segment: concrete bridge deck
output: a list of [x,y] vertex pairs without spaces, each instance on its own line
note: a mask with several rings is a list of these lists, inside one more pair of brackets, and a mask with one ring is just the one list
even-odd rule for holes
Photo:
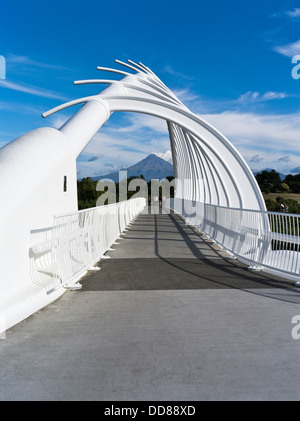
[[50,400],[149,401],[254,400],[300,400],[300,341],[292,338],[292,317],[300,313],[300,291],[288,281],[260,272],[251,272],[243,264],[231,259],[175,215],[140,215],[109,254],[112,258],[99,261],[100,271],[90,273],[81,280],[82,290],[68,292],[55,302],[8,331],[5,339],[0,340],[0,400]]

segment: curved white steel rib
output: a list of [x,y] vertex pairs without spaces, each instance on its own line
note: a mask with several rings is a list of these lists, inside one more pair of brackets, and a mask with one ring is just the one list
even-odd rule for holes
[[[142,64],[137,64],[128,59],[129,64],[116,60],[116,62],[136,72],[135,75],[126,71],[97,66],[98,70],[120,74],[125,77],[120,80],[98,79],[79,81],[75,81],[75,85],[88,83],[111,84],[108,88],[96,95],[69,102],[43,114],[44,117],[58,111],[76,104],[102,100],[111,112],[126,111],[143,113],[165,119],[168,125],[175,172],[178,182],[176,193],[176,197],[204,202],[209,204],[247,209],[266,210],[264,200],[252,172],[242,157],[233,145],[220,132],[198,116],[190,111],[163,83],[151,70]],[[82,150],[85,145],[79,141]]]

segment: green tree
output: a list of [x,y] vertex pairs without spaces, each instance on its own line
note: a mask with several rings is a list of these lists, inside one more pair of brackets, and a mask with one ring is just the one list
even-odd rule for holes
[[97,198],[96,186],[97,182],[92,179],[91,177],[86,177],[88,178],[84,178],[80,181],[77,181],[78,206],[79,210],[84,209],[91,207],[95,207]]
[[281,183],[280,186],[280,190],[283,192],[288,192],[289,190],[289,185],[285,183]]
[[289,186],[289,191],[293,192],[294,193],[300,193],[300,174],[293,175],[289,174],[288,174],[283,181],[283,182]]
[[270,199],[266,199],[265,201],[267,210],[269,211],[276,212],[280,212],[281,208],[279,203],[275,201]]
[[259,185],[260,189],[265,193],[267,189],[271,192],[275,192],[279,191],[281,182],[280,174],[273,169],[270,171],[265,170],[256,175],[256,179]]

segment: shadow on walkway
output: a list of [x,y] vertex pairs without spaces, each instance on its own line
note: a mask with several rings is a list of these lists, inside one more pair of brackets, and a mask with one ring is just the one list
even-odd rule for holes
[[191,227],[186,225],[179,216],[172,213],[170,214],[148,214],[140,215],[124,236],[120,244],[116,246],[116,251],[108,253],[112,259],[99,261],[101,271],[88,274],[82,281],[83,291],[105,291],[148,290],[230,289],[234,288],[258,294],[260,289],[278,288],[288,290],[288,294],[275,296],[272,292],[270,297],[282,300],[300,301],[299,289],[293,287],[293,282],[264,272],[255,272],[249,271],[246,265],[228,257],[227,253],[220,251],[216,245],[205,239]]

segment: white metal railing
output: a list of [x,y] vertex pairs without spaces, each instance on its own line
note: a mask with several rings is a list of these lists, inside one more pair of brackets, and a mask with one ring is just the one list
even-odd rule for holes
[[144,198],[135,198],[117,203],[54,216],[53,237],[51,243],[51,249],[53,273],[53,278],[61,285],[71,284],[79,280],[82,275],[98,261],[117,239],[131,221],[144,209],[146,202]]
[[300,215],[272,212],[230,208],[186,200],[180,199],[170,199],[168,206],[176,212],[180,214],[185,218],[186,222],[197,227],[217,243],[236,256],[250,264],[254,268],[269,268],[292,276],[300,277]]

